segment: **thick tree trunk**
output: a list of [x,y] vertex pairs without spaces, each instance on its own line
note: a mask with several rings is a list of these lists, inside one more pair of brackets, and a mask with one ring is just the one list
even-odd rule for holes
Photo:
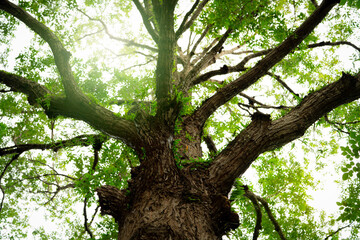
[[162,149],[154,149],[147,153],[140,166],[132,170],[132,176],[127,193],[110,186],[102,186],[98,191],[102,213],[112,215],[119,224],[119,239],[123,240],[138,239],[189,239],[221,239],[225,232],[238,227],[239,223],[237,214],[231,211],[229,199],[215,191],[215,188],[206,184],[208,176],[208,170],[199,164],[192,164],[180,170],[176,165],[172,150],[165,145]]

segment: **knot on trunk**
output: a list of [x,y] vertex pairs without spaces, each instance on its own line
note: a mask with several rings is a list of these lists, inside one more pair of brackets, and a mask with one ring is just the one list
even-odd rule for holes
[[123,190],[119,190],[119,189],[113,186],[106,185],[96,189],[99,198],[99,202],[101,209],[101,214],[103,215],[107,214],[113,216],[116,220],[116,221],[120,222],[127,212],[128,199],[125,194]]
[[222,236],[227,232],[231,230],[235,229],[240,225],[239,222],[239,218],[238,214],[231,209],[231,205],[229,200],[226,196],[220,195],[214,195],[212,198],[213,211],[212,214],[214,221],[216,231],[219,236]]

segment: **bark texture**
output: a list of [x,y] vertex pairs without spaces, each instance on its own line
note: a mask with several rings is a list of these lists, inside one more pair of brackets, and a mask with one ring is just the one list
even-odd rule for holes
[[[301,103],[281,118],[273,120],[267,115],[258,112],[253,115],[251,123],[246,127],[219,153],[209,137],[203,135],[204,124],[216,110],[268,73],[270,69],[295,49],[314,29],[339,1],[324,0],[296,31],[276,47],[249,56],[235,66],[224,66],[219,70],[203,72],[218,57],[225,42],[232,33],[231,27],[203,51],[199,57],[193,58],[194,52],[186,54],[181,51],[176,42],[182,33],[191,26],[208,1],[197,1],[186,15],[179,29],[175,32],[174,11],[177,1],[145,0],[143,5],[137,0],[133,0],[142,17],[146,28],[157,46],[156,89],[157,112],[153,117],[140,109],[136,111],[134,120],[130,120],[120,117],[104,107],[90,100],[79,88],[75,82],[69,61],[70,56],[58,38],[48,28],[22,9],[6,0],[0,0],[0,9],[16,17],[44,39],[52,49],[65,91],[65,96],[57,96],[45,87],[28,79],[0,70],[0,83],[7,85],[13,92],[21,92],[27,96],[29,104],[42,108],[49,118],[63,116],[81,120],[111,137],[119,139],[135,150],[140,160],[140,165],[132,169],[128,188],[120,190],[112,186],[103,186],[97,189],[102,214],[110,214],[119,225],[119,240],[151,239],[194,240],[219,240],[226,232],[239,226],[239,216],[231,210],[230,202],[227,197],[236,178],[240,177],[261,153],[277,148],[303,135],[308,128],[321,117],[338,106],[360,98],[360,77],[343,73],[340,79],[305,97]],[[193,113],[181,114],[184,104],[174,92],[181,91],[186,96],[190,95],[189,88],[208,80],[213,76],[248,70],[244,66],[251,58],[265,55],[263,59],[241,76],[220,89],[205,101]],[[199,161],[202,155],[201,141],[204,137],[212,153],[212,160],[205,162]],[[1,151],[1,155],[10,152],[21,153],[26,150],[25,146],[19,146]],[[175,63],[178,59],[183,66],[183,70],[177,71]],[[41,149],[53,149],[57,146],[37,145]],[[204,37],[211,27],[208,25],[200,39]]]

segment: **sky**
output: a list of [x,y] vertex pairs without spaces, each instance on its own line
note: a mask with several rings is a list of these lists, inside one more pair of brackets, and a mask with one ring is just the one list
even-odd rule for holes
[[[335,213],[339,207],[335,204],[339,199],[339,195],[341,191],[340,186],[335,181],[341,177],[336,168],[326,168],[326,170],[322,170],[317,176],[321,181],[320,185],[322,188],[318,190],[309,190],[310,195],[312,195],[313,199],[310,204],[314,207],[326,211],[327,213],[331,212]],[[16,36],[12,43],[12,50],[10,55],[8,64],[4,70],[11,71],[15,65],[15,58],[23,49],[29,46],[31,39],[29,30],[21,23],[15,34]],[[51,229],[57,227],[57,223],[53,223],[46,219],[44,209],[42,208],[35,210],[34,206],[34,214],[31,214],[30,221],[34,227],[45,226]],[[344,65],[354,63],[350,61],[353,51],[349,46],[346,51],[342,50],[340,58],[344,63]],[[340,154],[333,156],[325,161],[337,163],[343,157]],[[251,169],[244,174],[245,177],[253,175],[253,173]],[[304,157],[300,151],[297,153],[299,158]],[[79,206],[79,212],[81,213],[82,206]],[[357,62],[357,67],[360,67],[359,62]],[[4,66],[0,66],[0,68],[4,68]]]

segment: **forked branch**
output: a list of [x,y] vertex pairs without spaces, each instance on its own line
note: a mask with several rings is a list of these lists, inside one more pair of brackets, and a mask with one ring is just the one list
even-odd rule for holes
[[[198,17],[205,6],[209,0],[204,0],[200,3],[199,4],[200,0],[196,0],[189,12],[186,14],[179,28],[176,32],[177,33],[175,35],[177,40],[181,35],[183,33],[188,29],[190,28],[190,27]],[[188,21],[188,19],[191,14],[191,17]]]
[[244,196],[250,199],[253,204],[256,211],[257,218],[254,232],[254,236],[253,239],[257,239],[258,233],[261,228],[261,219],[262,215],[260,207],[258,202],[260,202],[263,206],[270,220],[274,226],[275,230],[278,234],[281,240],[286,240],[286,239],[283,233],[279,224],[272,213],[267,201],[266,200],[250,191],[247,185],[243,186],[245,192]]
[[205,122],[217,109],[242,91],[250,86],[267,73],[273,66],[279,62],[302,42],[324,18],[328,13],[339,1],[328,0],[324,0],[320,6],[298,27],[296,31],[281,43],[280,45],[273,49],[251,69],[234,81],[222,88],[214,95],[205,101],[193,114],[192,118],[198,121],[198,125],[202,126]]
[[324,115],[339,106],[350,102],[360,98],[360,79],[344,73],[339,80],[305,97],[300,104],[289,111],[286,115],[279,119],[272,121],[269,116],[259,113],[254,114],[251,123],[232,141],[227,146],[213,161],[209,169],[211,182],[226,194],[230,191],[232,185],[235,179],[243,174],[251,164],[261,153],[278,148],[291,141],[302,136],[309,127]]

